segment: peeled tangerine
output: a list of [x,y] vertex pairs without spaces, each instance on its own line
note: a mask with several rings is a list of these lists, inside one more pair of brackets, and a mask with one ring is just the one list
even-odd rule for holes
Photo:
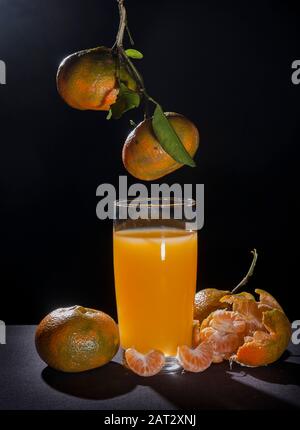
[[[222,290],[216,294],[217,290],[210,289],[208,298],[213,297],[215,308],[215,297],[220,301],[219,308],[210,312],[200,325],[196,319],[193,324],[193,348],[182,346],[178,347],[178,353],[177,357],[184,369],[193,372],[200,372],[208,368],[211,363],[219,363],[226,359],[237,362],[243,365],[252,367],[270,364],[278,359],[283,353],[288,345],[291,334],[291,326],[282,308],[273,296],[263,290],[254,290],[259,296],[258,303],[252,294],[245,292],[238,294],[226,294]],[[208,303],[207,294],[198,298],[201,309],[199,307],[200,316],[204,315],[201,308]]]
[[200,346],[205,342],[210,342],[213,347],[213,353],[212,362],[220,362],[226,359],[237,362],[246,366],[258,366],[270,364],[278,359],[283,353],[287,347],[291,336],[291,327],[290,323],[278,302],[268,293],[262,290],[255,290],[259,295],[258,303],[251,294],[247,293],[234,294],[225,295],[220,301],[228,305],[229,310],[223,309],[217,310],[211,313],[202,323],[200,329]]

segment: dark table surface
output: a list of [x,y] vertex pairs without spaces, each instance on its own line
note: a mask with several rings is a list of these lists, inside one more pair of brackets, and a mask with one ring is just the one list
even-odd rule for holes
[[50,410],[65,409],[70,410],[101,409],[105,410],[144,409],[149,410],[178,409],[281,409],[300,408],[300,346],[291,345],[282,358],[276,363],[267,367],[253,368],[245,368],[236,364],[230,369],[228,362],[213,365],[206,371],[200,374],[182,373],[167,375],[159,375],[149,378],[142,378],[133,374],[120,364],[121,354],[117,354],[113,361],[102,368],[79,374],[65,374],[52,370],[41,361],[35,350],[34,341],[35,326],[8,326],[7,330],[6,345],[0,345],[0,410],[39,410],[46,409]]

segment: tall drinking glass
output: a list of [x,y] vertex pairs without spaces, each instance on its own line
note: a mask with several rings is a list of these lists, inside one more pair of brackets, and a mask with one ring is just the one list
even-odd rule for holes
[[[190,229],[190,225],[185,217],[185,209],[189,208],[196,203],[190,199],[184,200],[180,199],[160,198],[161,199],[120,200],[115,202],[115,215],[113,236],[114,250],[114,269],[118,319],[122,349],[133,348],[145,354],[152,349],[157,349],[163,352],[166,357],[165,371],[173,371],[179,367],[175,357],[178,345],[186,345],[191,346],[192,340],[193,314],[193,305],[196,286],[197,264],[197,231]],[[136,216],[139,209],[141,217]]]

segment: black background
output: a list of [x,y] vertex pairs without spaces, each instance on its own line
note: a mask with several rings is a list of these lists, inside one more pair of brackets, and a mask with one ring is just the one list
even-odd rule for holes
[[[292,223],[292,216],[298,197],[296,185],[298,152],[300,87],[291,83],[291,63],[299,58],[300,14],[295,2],[281,1],[237,2],[223,1],[127,0],[130,27],[138,49],[144,53],[144,60],[138,63],[151,95],[160,101],[165,109],[182,113],[194,121],[200,130],[201,144],[196,158],[197,169],[183,168],[162,180],[169,183],[205,183],[205,225],[199,236],[199,267],[198,288],[209,286],[231,288],[241,279],[250,262],[250,250],[255,246],[259,253],[257,271],[248,288],[264,288],[274,294],[286,309],[290,319],[299,319],[297,300],[297,263],[292,264],[297,225]],[[129,119],[141,120],[142,112],[130,113],[118,121],[105,121],[106,113],[74,110],[63,103],[56,92],[55,77],[58,64],[67,55],[75,51],[99,45],[112,46],[118,23],[116,0],[0,0],[0,59],[7,63],[7,85],[0,85],[0,188],[1,193],[0,256],[0,318],[7,323],[35,323],[51,310],[58,307],[76,304],[99,308],[116,317],[113,278],[111,221],[99,221],[96,217],[96,187],[103,182],[117,184],[119,175],[126,173],[121,160],[121,147],[130,129]]]

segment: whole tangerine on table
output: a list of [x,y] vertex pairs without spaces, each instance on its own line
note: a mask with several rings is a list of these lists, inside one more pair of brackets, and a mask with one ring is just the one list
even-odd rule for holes
[[71,307],[57,309],[46,316],[40,323],[37,328],[35,336],[35,342],[37,351],[44,362],[54,369],[66,372],[80,372],[96,368],[102,366],[110,361],[119,349],[119,334],[118,327],[114,320],[104,312],[76,305]]

